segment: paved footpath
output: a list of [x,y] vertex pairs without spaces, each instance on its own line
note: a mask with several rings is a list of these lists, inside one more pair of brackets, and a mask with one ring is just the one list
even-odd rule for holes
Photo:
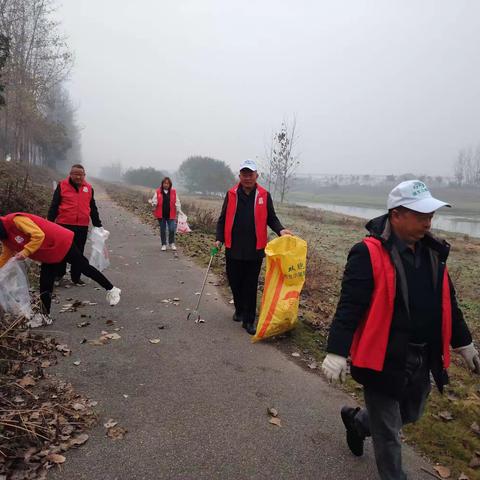
[[[370,440],[363,458],[352,457],[345,443],[345,434],[339,415],[339,408],[353,399],[329,385],[317,374],[306,371],[272,345],[261,343],[253,345],[244,330],[231,320],[232,308],[212,285],[208,285],[203,308],[204,324],[196,324],[186,320],[186,308],[195,305],[204,272],[189,259],[160,251],[159,236],[132,214],[113,203],[97,188],[99,208],[104,225],[110,232],[111,266],[105,274],[123,291],[120,304],[113,308],[106,305],[104,293],[91,283],[84,287],[58,288],[60,303],[53,308],[55,323],[47,329],[57,331],[56,338],[72,347],[72,356],[62,359],[55,370],[57,375],[73,383],[77,390],[98,402],[99,425],[90,431],[90,440],[81,448],[67,452],[67,462],[49,477],[67,480],[248,479],[307,479],[356,480],[377,478]],[[405,459],[412,480],[429,479],[420,469],[425,463],[406,448]],[[103,425],[111,417],[129,431],[121,441],[106,438]],[[83,338],[97,339],[103,330],[113,333],[118,327],[121,338],[101,347],[81,343]],[[58,313],[68,298],[98,302],[96,306],[86,306],[73,313]],[[280,428],[268,423],[267,409],[271,405],[278,409],[282,424]],[[90,326],[78,329],[77,322],[90,321]],[[179,306],[161,300],[180,298]],[[154,337],[161,340],[156,344],[149,343]],[[93,315],[91,319],[82,318],[81,314]],[[106,325],[107,320],[115,321],[114,325]]]

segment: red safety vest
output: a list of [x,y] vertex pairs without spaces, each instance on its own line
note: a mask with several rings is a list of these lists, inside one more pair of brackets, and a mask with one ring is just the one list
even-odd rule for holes
[[60,191],[61,199],[57,217],[54,221],[59,224],[82,226],[88,226],[90,222],[90,204],[92,196],[92,188],[90,184],[84,181],[77,191],[71,184],[68,177],[60,182]]
[[[163,219],[163,198],[162,189],[161,187],[156,190],[157,196],[157,206],[154,213],[155,217],[159,219]],[[173,188],[171,188],[170,193],[170,215],[169,219],[176,219],[176,190]]]
[[18,229],[13,220],[15,216],[25,216],[31,220],[44,232],[45,236],[44,240],[38,250],[32,254],[29,258],[44,263],[58,263],[63,260],[71,247],[73,242],[74,233],[67,229],[36,215],[21,212],[17,212],[0,217],[7,233],[7,239],[1,240],[8,248],[16,252],[22,251],[24,247],[30,240],[30,236]]
[[[256,249],[259,250],[264,249],[267,243],[268,238],[267,231],[267,221],[268,217],[267,202],[267,198],[268,192],[264,188],[257,184],[256,188],[254,213],[256,237]],[[231,249],[232,241],[232,232],[237,206],[237,192],[240,184],[238,184],[227,192],[227,197],[228,195],[226,214],[224,234],[226,247]]]
[[[355,332],[350,352],[352,363],[356,367],[372,369],[379,372],[383,370],[394,309],[394,305],[396,293],[396,273],[395,268],[388,252],[382,245],[381,241],[372,237],[363,239],[368,248],[372,265],[374,284],[374,289],[368,311]],[[447,268],[445,266],[442,288],[442,329],[443,365],[445,369],[450,365],[450,342],[452,334],[452,310],[450,288]]]

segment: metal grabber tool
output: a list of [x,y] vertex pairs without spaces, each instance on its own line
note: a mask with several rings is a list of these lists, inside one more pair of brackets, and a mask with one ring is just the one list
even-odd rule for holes
[[210,251],[210,258],[208,266],[205,275],[200,293],[197,302],[196,306],[194,310],[188,313],[187,320],[195,319],[195,323],[204,323],[204,319],[202,319],[199,312],[199,308],[204,291],[206,284],[209,272],[214,258],[219,251],[219,247],[212,247]]

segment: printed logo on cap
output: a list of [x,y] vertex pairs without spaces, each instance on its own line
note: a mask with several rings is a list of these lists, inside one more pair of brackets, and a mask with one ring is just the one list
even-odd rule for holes
[[418,196],[424,193],[429,193],[429,191],[425,183],[421,182],[417,181],[419,182],[414,182],[413,186],[412,187],[413,190],[412,195],[414,196]]

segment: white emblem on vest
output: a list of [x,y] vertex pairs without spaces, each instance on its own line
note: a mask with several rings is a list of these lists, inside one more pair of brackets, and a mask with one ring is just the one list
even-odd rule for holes
[[15,239],[16,242],[20,244],[24,243],[25,239],[24,238],[20,236],[16,236]]
[[88,187],[84,186],[83,188],[83,192],[88,193]]
[[261,205],[263,205],[264,201],[263,202],[263,197],[260,197],[258,200],[258,204]]

